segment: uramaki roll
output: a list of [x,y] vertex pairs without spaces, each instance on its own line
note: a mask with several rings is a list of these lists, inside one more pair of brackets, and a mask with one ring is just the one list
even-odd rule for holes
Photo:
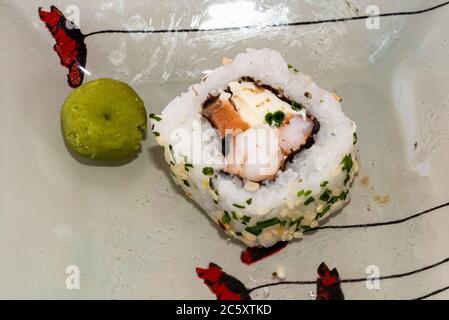
[[165,149],[165,156],[174,180],[180,185],[187,195],[200,205],[225,232],[249,246],[270,246],[279,241],[289,241],[295,238],[301,238],[304,230],[317,227],[319,222],[343,206],[349,200],[349,188],[358,167],[354,151],[356,125],[342,113],[339,97],[318,87],[308,76],[288,65],[278,52],[268,49],[256,50],[248,49],[246,53],[238,54],[234,61],[214,70],[201,82],[192,86],[185,92],[170,102],[160,115],[151,115],[152,127],[158,143]]

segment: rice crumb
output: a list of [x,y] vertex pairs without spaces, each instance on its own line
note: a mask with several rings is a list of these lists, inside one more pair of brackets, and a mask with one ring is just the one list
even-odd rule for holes
[[260,184],[250,181],[247,181],[244,186],[245,189],[249,191],[255,191],[259,189],[260,185]]

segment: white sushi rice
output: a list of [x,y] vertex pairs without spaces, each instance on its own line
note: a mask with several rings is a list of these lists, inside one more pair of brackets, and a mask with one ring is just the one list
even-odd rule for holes
[[[304,230],[317,227],[320,221],[342,207],[349,198],[349,187],[358,168],[354,148],[354,136],[357,126],[343,114],[340,103],[334,95],[319,87],[305,74],[290,67],[278,52],[268,49],[255,50],[248,48],[246,53],[241,53],[230,63],[213,70],[201,83],[196,84],[169,103],[159,116],[152,116],[153,131],[159,144],[164,147],[166,159],[176,183],[182,187],[186,194],[199,204],[215,222],[219,223],[226,233],[242,241],[249,246],[270,246],[279,241],[289,241],[295,238],[301,238]],[[208,138],[196,133],[201,126],[201,132],[214,130],[209,122],[201,116],[202,104],[210,94],[215,94],[227,88],[228,84],[241,78],[247,76],[277,89],[282,89],[285,96],[304,105],[308,114],[316,118],[320,124],[320,129],[316,136],[313,146],[298,153],[284,171],[280,171],[274,181],[263,184],[251,182],[243,183],[241,179],[221,173],[226,164],[221,153],[221,141],[218,135]],[[189,141],[179,141],[187,132],[189,136]],[[214,155],[207,154],[201,150],[214,150]]]

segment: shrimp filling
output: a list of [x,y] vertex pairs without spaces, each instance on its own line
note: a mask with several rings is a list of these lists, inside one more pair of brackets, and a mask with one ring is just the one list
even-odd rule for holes
[[273,180],[278,172],[285,169],[285,164],[304,148],[309,148],[314,142],[314,136],[319,130],[319,122],[313,117],[308,115],[304,106],[297,102],[287,99],[281,92],[248,77],[243,77],[239,81],[231,82],[226,90],[222,91],[217,96],[211,96],[203,103],[202,114],[218,132],[223,141],[226,166],[223,171],[227,173],[236,175],[245,180],[256,182],[260,182]]

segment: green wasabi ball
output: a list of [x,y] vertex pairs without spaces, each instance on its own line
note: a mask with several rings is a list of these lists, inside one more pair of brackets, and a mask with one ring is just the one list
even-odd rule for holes
[[129,158],[139,150],[141,141],[147,129],[147,115],[143,101],[130,86],[122,82],[111,79],[99,79],[84,84],[73,91],[67,98],[62,108],[61,117],[61,122],[64,138],[69,147],[82,157],[98,160],[123,160]]

